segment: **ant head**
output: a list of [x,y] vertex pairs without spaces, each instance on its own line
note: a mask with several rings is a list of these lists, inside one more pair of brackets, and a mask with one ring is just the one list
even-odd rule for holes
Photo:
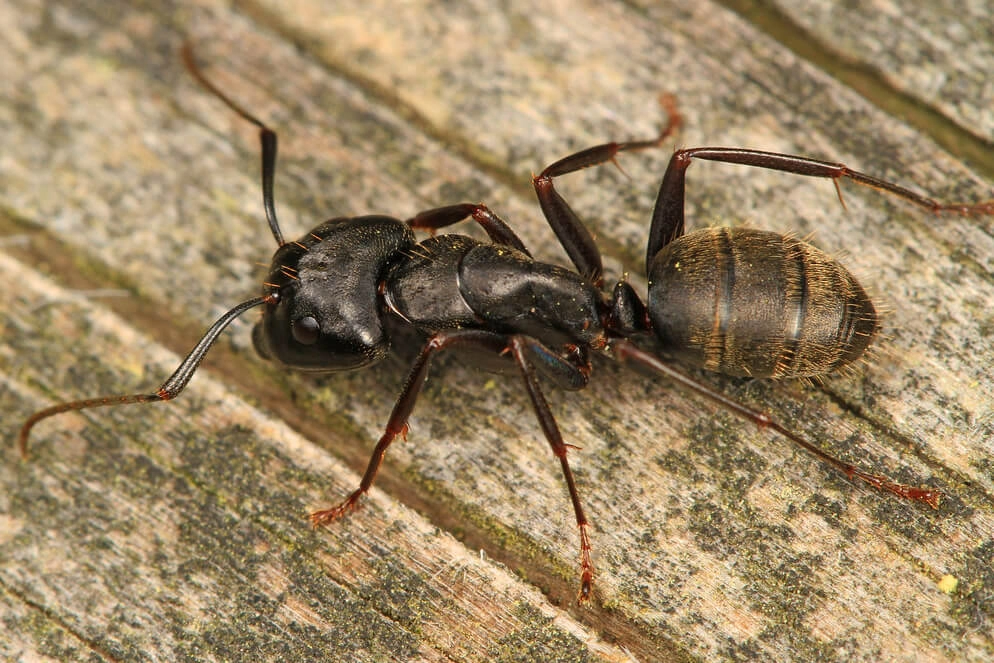
[[329,220],[298,241],[285,244],[275,252],[265,291],[273,300],[266,306],[262,319],[253,330],[253,342],[259,354],[296,369],[333,371],[360,368],[382,359],[390,349],[389,339],[382,324],[379,286],[383,272],[403,248],[414,244],[413,231],[399,220],[381,215]]

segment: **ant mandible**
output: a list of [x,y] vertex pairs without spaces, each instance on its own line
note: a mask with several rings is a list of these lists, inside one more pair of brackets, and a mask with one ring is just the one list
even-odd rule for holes
[[[841,178],[895,195],[928,210],[980,216],[994,214],[994,200],[976,204],[942,204],[896,184],[854,171],[844,165],[799,156],[736,148],[706,147],[676,150],[664,174],[652,216],[646,253],[648,296],[645,304],[626,281],[606,293],[600,251],[578,216],[554,188],[554,178],[614,160],[619,153],[659,146],[682,123],[672,96],[660,99],[669,119],[656,139],[594,146],[553,163],[532,179],[540,207],[576,270],[534,260],[514,231],[484,204],[456,204],[424,211],[405,221],[380,215],[330,219],[294,242],[285,242],[276,216],[273,188],[277,147],[276,133],[217,88],[198,67],[188,43],[181,52],[186,66],[199,83],[233,111],[259,129],[262,157],[262,189],[265,214],[278,246],[261,295],[241,303],[220,317],[155,393],[103,397],[56,404],[30,415],[19,433],[19,446],[26,457],[29,433],[36,423],[56,414],[93,407],[171,400],[181,393],[226,325],[247,311],[262,305],[264,313],[252,332],[258,354],[291,368],[336,371],[365,368],[387,356],[397,329],[413,329],[424,341],[357,489],[339,505],[310,514],[314,527],[332,522],[353,509],[370,488],[390,443],[403,433],[435,354],[457,348],[487,354],[519,372],[543,432],[561,465],[580,534],[580,602],[590,599],[593,577],[588,524],[567,458],[568,448],[540,388],[540,376],[567,390],[581,390],[588,382],[594,351],[635,361],[766,429],[770,428],[849,476],[905,498],[938,507],[938,490],[901,484],[837,459],[769,417],[697,381],[642,347],[647,344],[687,365],[735,376],[785,378],[821,376],[859,360],[881,326],[873,302],[846,268],[820,250],[789,235],[753,229],[714,228],[684,233],[685,172],[695,158],[831,179],[837,187]],[[486,230],[490,243],[436,231],[470,218]],[[432,236],[418,243],[415,229],[431,231]]]

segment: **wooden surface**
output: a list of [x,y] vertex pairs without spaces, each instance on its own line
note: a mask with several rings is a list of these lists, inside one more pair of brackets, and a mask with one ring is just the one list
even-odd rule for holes
[[[253,355],[249,335],[254,315],[232,326],[188,391],[173,404],[69,414],[38,426],[29,462],[20,462],[13,439],[26,414],[57,400],[154,389],[220,312],[257,292],[273,247],[261,212],[255,132],[192,82],[177,54],[188,37],[212,79],[281,132],[276,204],[287,235],[301,234],[326,217],[374,212],[405,216],[439,204],[483,200],[505,217],[541,259],[564,261],[532,198],[528,175],[566,153],[604,140],[652,136],[661,120],[655,97],[663,90],[676,94],[687,119],[676,145],[743,145],[837,160],[948,199],[990,199],[993,187],[929,140],[720,6],[701,2],[689,10],[648,2],[444,3],[316,2],[47,3],[15,0],[2,4],[0,275],[1,279],[0,408],[7,442],[0,465],[0,658],[15,660],[355,660],[367,661],[988,660],[994,655],[994,464],[994,349],[994,221],[933,216],[868,191],[845,186],[843,211],[830,183],[730,166],[697,164],[689,172],[690,225],[743,224],[806,235],[844,260],[889,309],[885,338],[858,372],[812,385],[699,377],[786,423],[844,458],[947,493],[938,512],[851,483],[799,450],[662,381],[603,360],[584,393],[546,393],[574,453],[571,458],[593,528],[597,585],[591,605],[577,607],[576,532],[562,480],[516,378],[479,374],[451,361],[438,364],[412,417],[408,442],[394,445],[365,508],[337,525],[312,532],[304,519],[308,511],[334,503],[354,487],[404,378],[404,364],[393,360],[369,371],[320,378],[283,374]],[[671,148],[622,158],[627,177],[607,167],[572,177],[560,187],[598,236],[612,276],[628,269],[637,287],[652,200]],[[990,153],[990,43],[955,28],[911,36],[969,56],[932,65],[961,93],[953,114],[909,66],[833,37],[817,36],[870,67],[906,95],[926,100]],[[899,19],[887,13],[820,15],[817,21],[877,35]],[[938,26],[972,25],[957,3],[931,4]]]

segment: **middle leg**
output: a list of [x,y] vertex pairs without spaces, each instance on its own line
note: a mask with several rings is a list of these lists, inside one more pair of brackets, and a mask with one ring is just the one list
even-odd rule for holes
[[568,450],[571,446],[564,442],[557,423],[541,390],[535,369],[528,357],[542,357],[544,361],[558,363],[557,368],[546,367],[542,374],[559,374],[558,383],[567,372],[575,374],[574,378],[561,380],[567,384],[585,384],[590,365],[574,363],[562,358],[555,362],[551,353],[535,340],[524,336],[511,336],[509,347],[522,375],[526,388],[542,430],[561,466],[573,507],[580,536],[580,560],[581,582],[578,600],[584,602],[590,599],[594,572],[590,555],[591,547],[588,531],[589,523],[583,510],[575,480],[567,459]]

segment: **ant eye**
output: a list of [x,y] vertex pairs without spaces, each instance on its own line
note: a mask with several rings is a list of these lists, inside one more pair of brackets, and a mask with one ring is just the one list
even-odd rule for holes
[[291,323],[291,327],[292,335],[296,342],[303,345],[312,345],[317,342],[320,332],[320,328],[319,324],[315,318],[311,316],[306,316],[296,320]]

